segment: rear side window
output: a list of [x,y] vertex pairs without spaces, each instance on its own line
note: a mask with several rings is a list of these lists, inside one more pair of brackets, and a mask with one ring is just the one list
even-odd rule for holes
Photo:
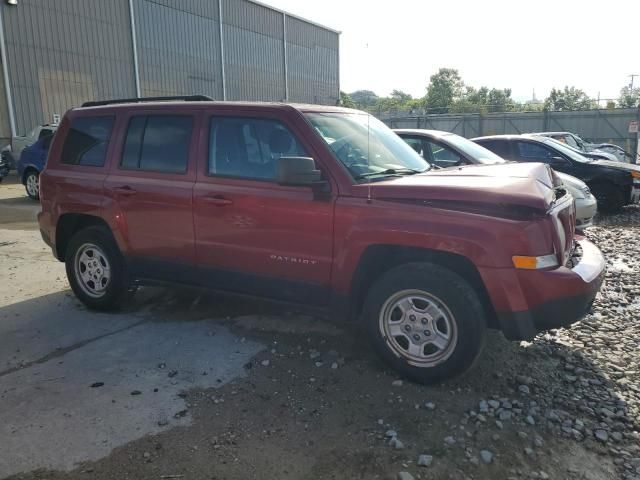
[[491,151],[497,155],[505,159],[509,160],[511,156],[509,150],[509,145],[508,141],[502,140],[483,140],[484,141],[475,142],[481,145],[481,146]]
[[103,167],[114,121],[114,116],[97,116],[95,117],[82,117],[72,120],[71,125],[64,142],[61,160],[63,164]]
[[188,164],[189,150],[193,127],[193,118],[189,116],[182,116],[178,115],[172,116],[152,115],[150,116],[138,116],[132,117],[129,123],[120,166],[125,169],[130,169],[170,173],[186,173]]

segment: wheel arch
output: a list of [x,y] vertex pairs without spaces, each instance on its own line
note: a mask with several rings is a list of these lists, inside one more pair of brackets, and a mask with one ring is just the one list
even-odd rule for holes
[[26,178],[28,174],[33,170],[36,174],[40,175],[40,171],[33,165],[29,164],[24,169],[21,176],[21,182],[24,186],[26,183]]
[[367,292],[375,282],[385,273],[393,268],[403,264],[415,262],[426,262],[435,264],[453,271],[468,282],[475,291],[485,311],[489,328],[498,328],[496,313],[484,283],[476,267],[471,260],[462,255],[438,250],[424,248],[382,244],[368,246],[361,257],[353,277],[350,290],[350,299],[353,311],[357,316],[361,313]]
[[55,242],[55,254],[59,261],[64,261],[66,254],[66,250],[70,240],[77,232],[86,228],[95,226],[102,227],[113,236],[109,225],[101,218],[93,215],[74,213],[68,213],[60,216],[56,225]]

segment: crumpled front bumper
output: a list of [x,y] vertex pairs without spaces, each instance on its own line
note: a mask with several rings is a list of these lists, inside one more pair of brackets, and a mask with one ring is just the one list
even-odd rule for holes
[[568,326],[583,318],[588,312],[603,282],[606,270],[606,263],[603,255],[595,245],[582,237],[576,237],[582,250],[582,255],[573,267],[564,266],[552,270],[540,271],[527,271],[521,270],[516,273],[520,283],[519,290],[524,297],[523,301],[529,305],[527,309],[507,311],[496,309],[498,324],[506,338],[514,340],[526,340],[532,338],[541,331]]

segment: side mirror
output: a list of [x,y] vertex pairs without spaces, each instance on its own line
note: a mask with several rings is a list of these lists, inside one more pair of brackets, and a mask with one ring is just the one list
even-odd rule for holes
[[321,171],[316,169],[313,158],[307,157],[282,157],[278,159],[277,168],[277,181],[279,185],[298,186],[314,186],[323,183],[322,178]]

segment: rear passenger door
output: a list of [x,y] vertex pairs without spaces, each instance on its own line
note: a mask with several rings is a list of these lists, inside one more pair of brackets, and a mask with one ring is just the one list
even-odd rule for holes
[[192,209],[192,194],[195,177],[195,163],[190,161],[196,143],[198,119],[196,115],[163,110],[161,114],[156,111],[137,111],[120,119],[120,149],[113,162],[104,186],[110,201],[108,207],[117,226],[117,233],[125,247],[124,252],[136,274],[145,277],[187,282],[195,254]]
[[332,265],[334,189],[320,194],[309,187],[282,186],[275,181],[278,158],[285,156],[313,157],[321,170],[317,157],[292,123],[274,113],[246,114],[220,112],[205,118],[199,156],[201,163],[194,192],[194,220],[196,231],[197,261],[202,273],[202,283],[216,288],[304,303],[320,304],[326,301]]

